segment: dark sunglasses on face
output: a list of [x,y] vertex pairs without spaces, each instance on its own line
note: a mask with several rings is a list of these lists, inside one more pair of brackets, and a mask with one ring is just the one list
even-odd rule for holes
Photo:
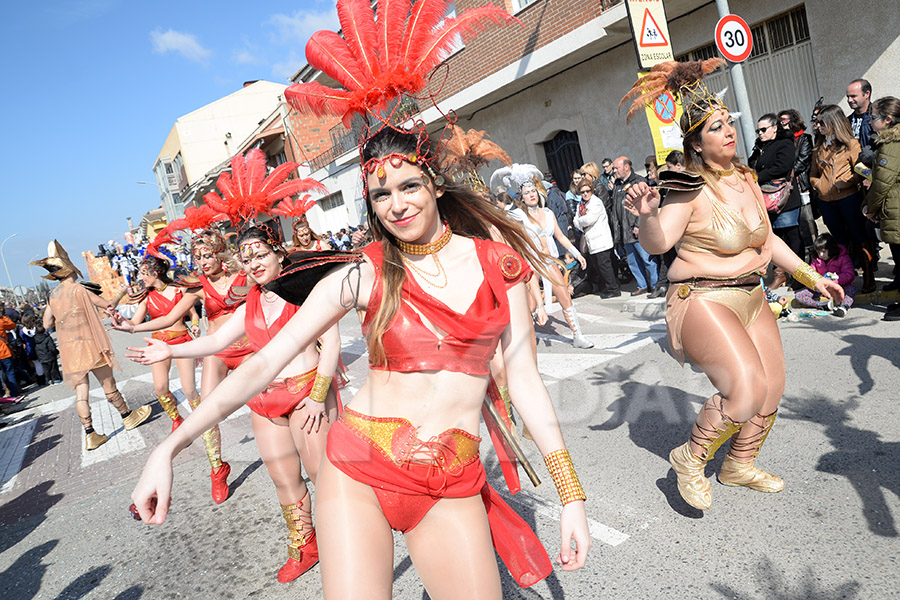
[[592,194],[592,190],[588,189],[583,189],[578,192],[582,195],[588,194]]
[[761,134],[763,133],[772,127],[774,125],[771,125],[760,128],[759,128],[755,131],[759,134]]

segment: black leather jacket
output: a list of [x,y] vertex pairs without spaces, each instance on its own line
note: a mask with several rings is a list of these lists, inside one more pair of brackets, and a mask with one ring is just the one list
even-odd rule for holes
[[803,132],[795,141],[796,155],[793,168],[800,193],[810,191],[810,183],[809,176],[812,158],[812,135]]

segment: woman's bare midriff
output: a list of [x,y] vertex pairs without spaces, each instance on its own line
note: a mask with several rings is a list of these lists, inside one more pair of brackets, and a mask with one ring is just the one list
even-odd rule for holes
[[670,267],[668,273],[669,281],[675,283],[698,277],[726,278],[739,276],[755,271],[766,269],[771,259],[771,252],[766,245],[759,249],[748,249],[736,255],[726,256],[683,250],[678,250],[677,256]]
[[406,373],[377,370],[369,370],[366,382],[348,405],[354,410],[363,414],[379,417],[401,417],[410,421],[417,429],[419,439],[427,439],[451,428],[457,428],[479,436],[480,410],[487,390],[488,376],[476,376],[446,371],[430,371]]

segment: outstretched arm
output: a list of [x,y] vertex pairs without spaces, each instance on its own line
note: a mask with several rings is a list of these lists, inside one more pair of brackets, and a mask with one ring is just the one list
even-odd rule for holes
[[[772,262],[787,273],[792,274],[796,272],[798,267],[805,265],[810,270],[812,269],[792,251],[782,239],[770,232],[772,247]],[[842,301],[844,296],[843,288],[836,282],[822,276],[814,286],[808,286],[806,282],[800,280],[801,283],[828,298],[832,298],[838,303]]]
[[[301,308],[268,344],[229,375],[228,384],[217,386],[179,427],[153,451],[132,496],[143,521],[160,525],[164,522],[168,511],[172,481],[172,461],[176,455],[204,432],[239,408],[264,389],[297,354],[333,326],[351,308],[365,308],[365,303],[358,304],[356,290],[364,289],[367,298],[373,276],[371,267],[362,269],[364,275],[359,279],[360,270],[355,264],[337,268],[320,281]],[[239,318],[236,314],[220,330]]]
[[146,313],[146,300],[142,301],[133,318],[129,320],[122,319],[113,323],[113,328],[132,333],[136,333],[161,330],[172,326],[184,317],[192,308],[194,304],[198,299],[197,295],[193,293],[186,293],[168,314],[157,318],[147,322],[143,322],[143,318]]
[[[507,369],[510,397],[543,457],[559,450],[565,450],[565,445],[557,418],[548,393],[538,372],[530,341],[534,334],[527,308],[526,292],[524,283],[518,283],[508,291],[510,306],[510,322],[501,338],[503,357]],[[584,500],[572,500],[564,504],[560,521],[561,535],[561,551],[557,560],[564,570],[575,570],[584,566],[591,541],[586,515]],[[576,541],[576,549],[572,550],[571,541]]]
[[223,350],[241,338],[245,333],[244,319],[245,315],[245,305],[241,305],[227,321],[212,334],[200,337],[184,344],[169,345],[162,341],[149,338],[143,338],[149,345],[145,347],[127,347],[131,352],[125,356],[146,366],[170,358],[201,358],[215,354]]

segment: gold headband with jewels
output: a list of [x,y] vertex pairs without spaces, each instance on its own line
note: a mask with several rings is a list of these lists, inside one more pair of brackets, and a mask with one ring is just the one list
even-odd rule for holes
[[363,173],[375,173],[378,178],[383,178],[387,175],[384,167],[385,163],[389,163],[393,168],[399,168],[404,161],[417,165],[424,162],[423,158],[412,152],[408,154],[392,153],[380,158],[373,157],[364,163],[363,168]]

